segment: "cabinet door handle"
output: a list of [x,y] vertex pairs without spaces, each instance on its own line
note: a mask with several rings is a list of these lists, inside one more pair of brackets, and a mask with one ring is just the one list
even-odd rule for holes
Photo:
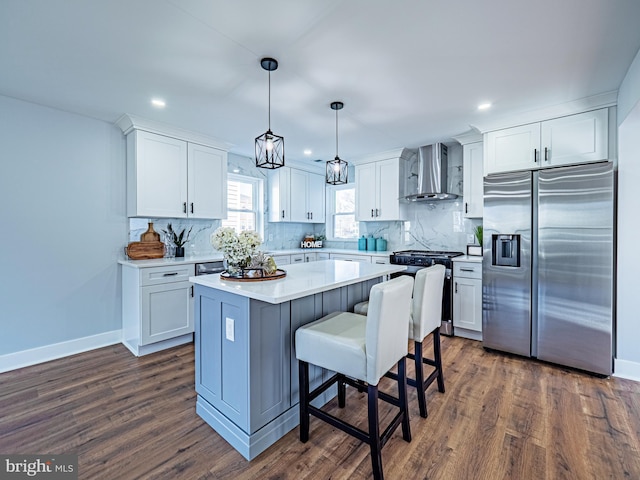
[[190,291],[191,297],[194,297],[194,288],[193,284],[190,288]]
[[286,218],[285,217],[285,210],[282,210],[282,219]]
[[371,216],[373,219],[374,215],[374,209],[371,209]]
[[190,204],[190,211],[193,215],[194,211],[194,204],[192,201]]
[[187,202],[183,202],[183,213],[185,213],[186,215],[187,211]]
[[376,214],[375,216],[378,217],[379,215],[379,209],[376,208],[375,210]]
[[163,276],[165,277],[174,276],[178,275],[178,272],[173,272],[171,273],[164,273]]
[[458,293],[458,285],[456,281],[455,284],[455,293]]
[[534,149],[534,162],[537,163],[538,155],[538,153],[537,149]]
[[310,212],[310,218],[313,219],[313,212]]
[[465,202],[465,213],[468,213],[468,204],[469,203]]
[[474,269],[466,268],[460,268],[461,271],[468,272],[474,272]]
[[544,152],[544,160],[547,161],[548,161],[548,149],[549,148],[545,147]]

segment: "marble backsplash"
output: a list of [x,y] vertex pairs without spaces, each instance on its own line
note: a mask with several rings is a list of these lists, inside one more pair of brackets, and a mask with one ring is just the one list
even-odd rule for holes
[[[464,217],[462,196],[457,199],[442,201],[409,204],[407,221],[381,222],[360,222],[360,235],[382,237],[388,241],[388,252],[407,249],[429,249],[433,250],[466,251],[466,246],[475,226],[482,223],[482,219],[468,219]],[[264,194],[264,237],[263,250],[273,250],[298,248],[302,239],[307,233],[324,234],[324,225],[318,225],[291,223],[271,223],[267,221],[268,215],[266,193],[267,180],[266,171],[255,168],[251,158],[228,154],[228,173],[251,176],[263,179],[265,183]],[[210,236],[221,224],[220,220],[138,218],[129,218],[129,241],[138,241],[141,234],[147,230],[149,222],[153,222],[155,231],[161,234],[170,222],[174,230],[179,231],[193,227],[190,238],[185,247],[186,255],[204,255],[214,252],[210,242]],[[462,179],[461,156],[456,155],[454,150],[449,167],[450,192],[462,194]],[[352,241],[326,241],[324,246],[357,250],[357,240]]]

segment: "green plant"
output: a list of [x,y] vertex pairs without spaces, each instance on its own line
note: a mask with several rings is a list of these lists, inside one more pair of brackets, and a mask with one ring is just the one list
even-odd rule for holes
[[187,229],[183,229],[179,234],[173,230],[171,223],[169,223],[166,230],[162,229],[163,233],[168,236],[170,240],[174,245],[178,247],[182,247],[189,239],[190,234],[192,230],[193,226],[190,228],[185,237],[185,230]]
[[474,232],[475,236],[478,241],[479,245],[483,246],[483,226],[481,225],[474,227]]

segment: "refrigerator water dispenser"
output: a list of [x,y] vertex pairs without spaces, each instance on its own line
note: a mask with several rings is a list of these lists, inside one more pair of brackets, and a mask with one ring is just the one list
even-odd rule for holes
[[520,235],[493,234],[492,237],[492,264],[497,266],[520,267]]

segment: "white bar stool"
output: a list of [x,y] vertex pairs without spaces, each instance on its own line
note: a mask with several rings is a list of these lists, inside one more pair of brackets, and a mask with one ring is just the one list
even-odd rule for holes
[[[373,473],[376,480],[383,479],[381,450],[398,426],[402,424],[403,440],[411,442],[406,386],[406,356],[408,352],[406,332],[409,326],[409,313],[414,280],[408,276],[401,277],[374,285],[371,289],[369,315],[364,316],[348,312],[335,312],[299,328],[295,335],[296,356],[299,362],[300,402],[300,440],[307,443],[309,436],[309,414],[316,417],[370,445]],[[345,384],[349,384],[362,391],[368,391],[368,433],[314,406],[309,403],[337,382],[338,386],[338,401],[340,409],[345,406]],[[397,363],[398,399],[378,390],[379,379]],[[313,391],[309,392],[309,363],[338,373]],[[378,398],[399,408],[399,412],[380,436],[378,413]]]
[[[437,379],[438,389],[441,394],[445,392],[441,353],[440,328],[442,313],[442,300],[445,269],[444,265],[434,265],[429,267],[418,270],[415,277],[409,333],[409,339],[414,340],[414,354],[407,354],[415,362],[416,379],[408,378],[407,383],[411,386],[416,387],[420,414],[424,419],[428,415],[426,403],[426,389]],[[433,343],[434,355],[433,359],[423,357],[423,341],[429,334],[433,334]],[[370,302],[362,302],[355,305],[354,309],[356,313],[362,312],[366,315]],[[434,367],[434,369],[425,380],[422,364]],[[393,372],[386,375],[395,379]]]

